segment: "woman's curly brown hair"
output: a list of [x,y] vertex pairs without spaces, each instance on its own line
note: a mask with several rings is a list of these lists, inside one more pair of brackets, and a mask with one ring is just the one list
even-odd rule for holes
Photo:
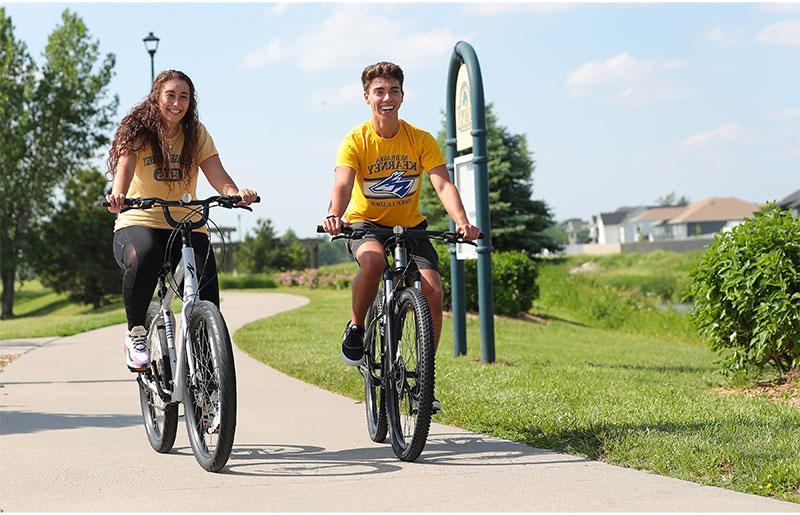
[[[198,140],[199,122],[195,87],[190,79],[185,73],[175,70],[165,70],[158,74],[152,85],[150,94],[142,101],[134,106],[122,120],[115,133],[107,161],[108,170],[113,176],[120,157],[128,153],[139,151],[148,146],[151,148],[157,169],[167,170],[172,166],[180,166],[183,170],[180,183],[188,183],[196,156]],[[184,142],[179,163],[170,163],[169,150],[165,128],[161,122],[158,102],[165,83],[172,79],[182,80],[189,86],[190,94],[187,112],[180,122],[184,135]]]

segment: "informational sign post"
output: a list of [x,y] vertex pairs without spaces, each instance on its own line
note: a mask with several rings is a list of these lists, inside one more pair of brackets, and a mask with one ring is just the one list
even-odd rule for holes
[[[461,40],[454,47],[448,72],[446,111],[447,139],[447,168],[462,197],[470,222],[478,226],[484,234],[484,238],[477,241],[477,247],[450,245],[450,255],[454,356],[466,355],[466,328],[464,254],[467,250],[477,253],[478,303],[481,339],[481,358],[483,363],[493,363],[495,359],[494,338],[494,318],[491,255],[491,225],[488,195],[488,174],[487,135],[482,75],[477,57],[471,45]],[[459,156],[468,150],[472,152],[471,156]],[[451,230],[455,228],[454,221],[450,221]],[[467,184],[473,184],[473,189],[469,189]]]
[[[463,204],[468,218],[472,223],[476,223],[477,219],[477,198],[475,192],[475,186],[473,157],[472,153],[454,158],[454,183],[459,192]],[[456,257],[459,260],[472,259],[478,259],[477,246],[460,243],[456,245]]]

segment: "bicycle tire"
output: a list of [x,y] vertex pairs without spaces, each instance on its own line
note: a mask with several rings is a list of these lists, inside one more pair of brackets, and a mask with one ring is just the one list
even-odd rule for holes
[[[396,345],[398,358],[393,372],[386,382],[387,408],[393,451],[401,461],[414,461],[424,449],[429,431],[432,413],[435,373],[433,342],[433,327],[429,306],[421,291],[414,288],[407,288],[400,291],[397,300],[395,316],[395,341],[390,344]],[[386,357],[384,366],[388,365]]]
[[187,363],[187,374],[184,390],[184,413],[190,444],[197,462],[207,471],[216,472],[222,469],[230,456],[235,435],[237,402],[236,395],[236,381],[232,347],[228,331],[222,315],[214,304],[208,301],[201,301],[194,305],[189,316],[187,345],[191,345],[195,371],[193,379]]
[[371,440],[380,443],[385,442],[388,432],[387,414],[385,409],[386,399],[386,393],[382,382],[377,386],[371,377],[377,373],[378,377],[382,378],[382,356],[384,346],[379,318],[382,311],[383,293],[379,290],[375,300],[368,310],[366,315],[367,329],[364,340],[365,350],[365,359],[363,372],[365,388],[365,405],[367,417],[367,429]]
[[[145,429],[151,447],[158,453],[167,453],[172,449],[176,436],[178,417],[178,403],[166,403],[150,387],[142,382],[149,379],[142,378],[140,373],[138,380],[140,402]],[[156,335],[148,334],[151,359],[150,378],[159,382],[162,389],[172,389],[172,373],[164,324],[157,321],[155,327]],[[149,329],[153,321],[160,317],[160,306],[155,303],[150,303],[145,318],[145,327]]]

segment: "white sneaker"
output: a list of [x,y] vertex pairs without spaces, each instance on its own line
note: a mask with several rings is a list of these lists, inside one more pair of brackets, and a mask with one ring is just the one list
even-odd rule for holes
[[125,337],[124,346],[126,360],[126,364],[131,372],[138,372],[146,370],[149,366],[150,362],[149,351],[147,345],[147,332],[143,326],[136,326],[129,330]]

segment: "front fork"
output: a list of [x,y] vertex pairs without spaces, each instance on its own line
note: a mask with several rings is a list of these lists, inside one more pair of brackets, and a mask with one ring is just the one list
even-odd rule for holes
[[[387,364],[385,373],[387,377],[393,376],[396,374],[405,374],[404,366],[401,366],[402,357],[400,353],[399,339],[401,336],[401,328],[397,326],[399,321],[396,312],[395,283],[395,278],[391,269],[388,267],[384,270],[382,279],[384,287],[384,307],[383,319],[385,331],[386,352]],[[415,270],[409,274],[414,288],[421,289],[420,271]],[[405,381],[393,381],[397,388],[401,388],[405,383]],[[405,276],[401,276],[397,279],[404,282]]]

